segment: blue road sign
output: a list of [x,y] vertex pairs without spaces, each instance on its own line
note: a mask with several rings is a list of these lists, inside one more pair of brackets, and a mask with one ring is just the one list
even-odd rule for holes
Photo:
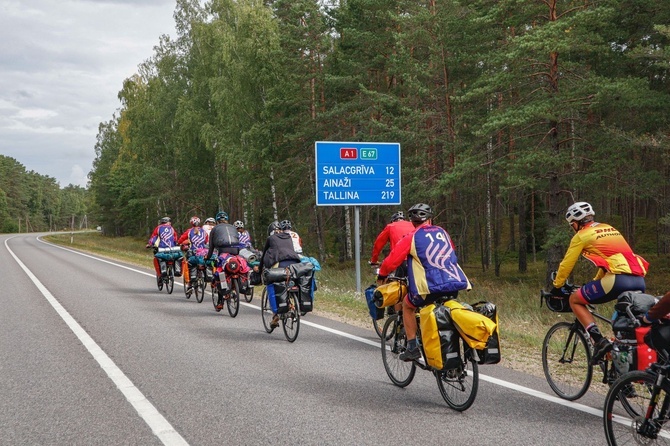
[[401,205],[400,148],[399,143],[335,142],[315,142],[316,179],[316,205],[321,206],[391,205]]

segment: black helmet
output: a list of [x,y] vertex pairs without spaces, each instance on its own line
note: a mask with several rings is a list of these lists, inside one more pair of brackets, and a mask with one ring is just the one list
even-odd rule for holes
[[272,235],[275,231],[280,230],[280,226],[278,222],[277,221],[273,221],[268,227],[268,236]]
[[424,222],[429,219],[433,216],[433,212],[430,206],[426,204],[422,203],[418,203],[411,207],[408,211],[408,215],[410,220],[415,223],[419,223]]
[[397,211],[399,212],[395,212],[391,217],[390,222],[392,223],[396,221],[403,220],[405,219],[403,211]]
[[292,224],[290,220],[284,220],[279,223],[280,230],[291,230],[292,228]]
[[170,223],[171,221],[170,217],[163,217],[162,219],[161,217],[160,223],[163,224]]

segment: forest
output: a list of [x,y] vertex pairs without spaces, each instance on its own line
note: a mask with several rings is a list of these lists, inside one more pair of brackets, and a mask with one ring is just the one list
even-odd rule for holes
[[[574,201],[588,201],[596,209],[596,219],[616,225],[639,254],[667,254],[670,249],[669,119],[670,101],[670,3],[666,0],[342,0],[334,4],[311,0],[177,0],[174,14],[177,36],[160,36],[152,57],[139,65],[136,75],[124,80],[118,95],[120,107],[108,121],[100,123],[88,191],[91,195],[91,214],[107,236],[147,235],[165,214],[183,230],[192,214],[207,218],[222,209],[243,222],[261,247],[270,221],[289,219],[301,235],[307,252],[323,261],[353,259],[353,208],[341,206],[315,206],[314,141],[399,142],[402,153],[402,210],[423,201],[435,209],[435,222],[451,232],[461,261],[498,274],[502,262],[514,262],[521,273],[537,255],[546,260],[548,272],[558,266],[570,234],[564,219],[565,208]],[[396,207],[366,206],[361,208],[362,259]]]
[[91,206],[90,200],[91,196],[85,188],[79,186],[69,185],[62,189],[54,178],[45,176],[33,171],[27,171],[23,165],[13,158],[0,154],[0,233],[9,233],[85,229],[89,227],[87,211]]

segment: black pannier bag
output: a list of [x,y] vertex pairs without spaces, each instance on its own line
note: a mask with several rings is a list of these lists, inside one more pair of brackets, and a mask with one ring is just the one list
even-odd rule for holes
[[499,329],[499,323],[496,305],[490,302],[481,301],[471,305],[473,310],[487,317],[496,323],[496,328],[492,335],[489,338],[484,349],[480,349],[476,350],[479,359],[478,364],[498,364],[501,360]]
[[257,285],[261,285],[262,281],[261,275],[260,272],[255,271],[251,270],[249,276],[249,281],[250,285],[254,286]]
[[277,314],[282,314],[287,312],[289,308],[288,303],[288,289],[285,283],[274,283],[273,285],[275,293],[275,297],[277,306]]
[[457,368],[461,366],[461,362],[459,342],[460,337],[451,320],[449,309],[442,305],[430,304],[420,309],[420,317],[421,339],[423,346],[427,364],[436,369],[443,371]]
[[311,312],[313,308],[312,290],[313,288],[313,273],[310,272],[308,275],[301,276],[298,281],[297,285],[299,289],[300,310],[304,313]]

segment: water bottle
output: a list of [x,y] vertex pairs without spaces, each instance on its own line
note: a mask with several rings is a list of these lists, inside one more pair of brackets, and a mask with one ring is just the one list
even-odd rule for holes
[[632,356],[631,356],[627,346],[620,346],[615,343],[613,347],[612,353],[612,361],[615,368],[620,375],[628,372],[630,368],[632,361]]

